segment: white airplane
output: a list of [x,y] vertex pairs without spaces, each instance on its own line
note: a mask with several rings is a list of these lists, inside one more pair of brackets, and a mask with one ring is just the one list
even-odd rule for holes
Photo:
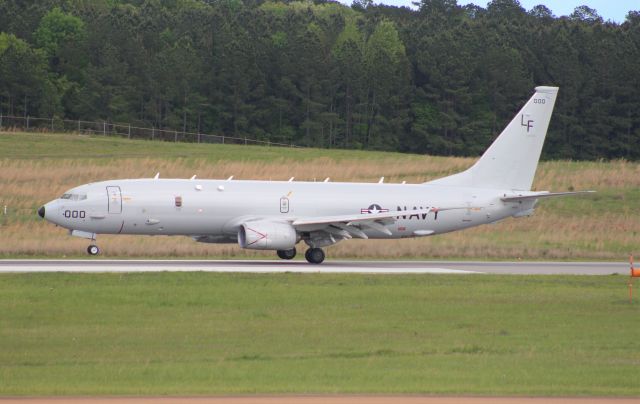
[[392,239],[430,236],[494,222],[510,217],[531,216],[538,199],[584,192],[532,192],[531,187],[558,91],[558,87],[537,87],[535,93],[477,162],[464,172],[421,184],[366,183],[301,182],[287,181],[242,181],[230,179],[222,180],[170,179],[122,179],[86,184],[70,190],[39,209],[38,213],[42,218],[70,230],[71,235],[92,240],[87,250],[92,256],[101,252],[95,243],[98,234],[184,235],[205,243],[238,243],[241,248],[260,250],[275,250],[281,259],[295,258],[297,244],[302,240],[309,246],[305,254],[306,261],[316,264],[323,262],[325,254],[322,248],[353,238],[368,239]]

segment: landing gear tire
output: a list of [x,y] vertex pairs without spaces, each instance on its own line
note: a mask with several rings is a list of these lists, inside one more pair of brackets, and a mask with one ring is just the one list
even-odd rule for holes
[[295,246],[294,248],[287,250],[277,250],[277,253],[278,257],[284,260],[290,260],[294,258],[296,256],[297,252]]
[[96,245],[89,245],[87,249],[88,254],[94,256],[98,255],[100,252],[100,250],[98,246]]
[[319,264],[323,262],[325,258],[325,254],[323,250],[320,248],[309,248],[305,253],[305,257],[308,262],[314,264]]

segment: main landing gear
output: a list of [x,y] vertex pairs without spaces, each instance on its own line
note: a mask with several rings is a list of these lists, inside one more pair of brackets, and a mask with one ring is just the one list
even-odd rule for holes
[[[308,262],[314,264],[319,264],[323,262],[325,258],[325,252],[320,248],[308,248],[305,253],[305,257]],[[295,257],[297,252],[295,247],[289,250],[277,250],[277,254],[279,258],[286,260],[290,260]]]
[[287,250],[277,250],[277,253],[278,257],[284,260],[290,260],[294,258],[296,256],[297,252],[296,248],[294,246],[294,248]]
[[100,250],[98,246],[94,244],[88,246],[87,251],[88,254],[93,256],[97,256],[100,252]]
[[323,250],[320,248],[309,248],[305,253],[305,257],[308,262],[314,264],[319,264],[323,262],[325,258],[325,254]]

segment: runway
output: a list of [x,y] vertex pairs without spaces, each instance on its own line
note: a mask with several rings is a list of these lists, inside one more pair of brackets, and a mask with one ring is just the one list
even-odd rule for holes
[[629,264],[624,262],[496,262],[474,261],[335,261],[331,260],[319,265],[309,264],[303,261],[249,260],[111,260],[89,259],[87,260],[0,260],[0,273],[26,273],[49,272],[88,273],[178,272],[260,273],[312,273],[377,274],[462,274],[547,275],[611,275],[616,274],[625,275],[629,274]]

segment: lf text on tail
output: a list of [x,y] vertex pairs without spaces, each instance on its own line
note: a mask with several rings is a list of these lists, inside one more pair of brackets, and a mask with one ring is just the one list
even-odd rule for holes
[[86,184],[72,189],[40,208],[37,213],[46,220],[70,230],[70,234],[92,240],[87,250],[93,256],[101,251],[95,243],[98,234],[182,235],[204,243],[238,243],[241,248],[260,250],[275,250],[281,259],[293,259],[296,254],[296,246],[302,240],[308,247],[304,256],[309,263],[320,264],[325,258],[324,248],[348,239],[391,239],[430,236],[494,222],[510,217],[531,216],[539,199],[587,192],[532,192],[531,188],[558,91],[558,87],[537,87],[534,94],[477,162],[464,172],[420,184],[358,183],[282,181],[207,180],[189,179],[121,179]]

